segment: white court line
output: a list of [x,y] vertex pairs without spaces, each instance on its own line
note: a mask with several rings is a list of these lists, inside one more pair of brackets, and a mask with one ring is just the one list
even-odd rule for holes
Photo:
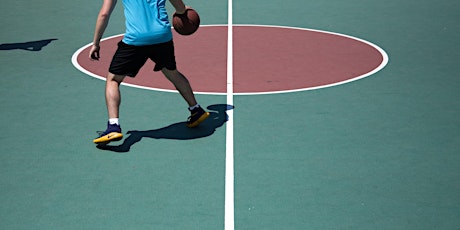
[[[359,80],[372,75],[384,68],[388,64],[389,60],[388,54],[380,47],[368,41],[348,35],[320,30],[286,26],[268,25],[237,24],[232,23],[231,26],[228,30],[232,30],[236,27],[256,27],[279,28],[299,30],[328,34],[335,35],[355,40],[366,44],[376,49],[382,56],[382,61],[378,67],[363,74],[346,80],[325,85],[314,86],[312,87],[287,90],[259,92],[241,92],[233,93],[233,95],[261,95],[272,94],[291,93],[304,91],[315,90],[337,86]],[[72,62],[75,67],[82,72],[98,79],[105,80],[105,77],[92,73],[81,66],[80,65],[77,60],[78,55],[86,48],[93,44],[89,43],[76,51],[72,57]],[[166,92],[178,93],[177,90],[173,90],[150,87],[136,85],[122,82],[123,85],[142,89],[159,91]],[[215,95],[226,95],[226,92],[201,92],[195,91],[194,94]],[[212,25],[199,25],[201,27],[228,26],[224,24],[214,24]],[[120,37],[124,34],[120,34],[114,36],[108,37],[101,40],[102,41],[116,37]],[[232,9],[229,8],[230,13]],[[231,19],[229,14],[229,19]]]
[[[224,230],[234,230],[234,164],[233,121],[233,109],[227,110],[228,120],[226,123],[226,153],[225,176],[225,209]],[[227,59],[227,105],[233,106],[233,37],[233,23],[232,0],[228,0],[228,16]]]

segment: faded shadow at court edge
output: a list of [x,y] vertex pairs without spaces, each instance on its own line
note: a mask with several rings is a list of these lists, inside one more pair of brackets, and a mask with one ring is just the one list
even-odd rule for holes
[[189,128],[186,126],[186,122],[181,122],[172,124],[163,128],[143,131],[133,130],[127,132],[128,136],[120,146],[98,144],[96,147],[103,150],[107,150],[117,152],[128,152],[132,146],[143,138],[165,139],[180,140],[188,140],[206,137],[211,135],[229,119],[226,111],[235,108],[231,105],[223,104],[217,104],[215,105],[211,105],[207,107],[211,115],[202,123],[197,127],[193,128]]
[[33,41],[21,43],[12,43],[0,44],[0,50],[15,50],[17,49],[29,51],[40,51],[44,47],[51,43],[53,41],[59,39],[44,39],[46,40]]

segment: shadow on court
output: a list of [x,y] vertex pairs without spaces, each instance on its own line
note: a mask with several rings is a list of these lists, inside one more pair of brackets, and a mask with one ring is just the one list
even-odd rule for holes
[[116,146],[112,145],[97,145],[97,148],[117,152],[128,152],[134,144],[142,140],[142,138],[167,139],[182,140],[188,140],[206,137],[211,135],[229,119],[226,111],[235,108],[231,105],[223,104],[217,104],[215,105],[211,105],[207,107],[211,115],[202,123],[198,127],[192,128],[186,127],[186,122],[180,122],[158,129],[142,131],[134,130],[126,132],[128,136],[121,145]]
[[46,40],[33,41],[22,43],[16,43],[0,44],[0,50],[13,50],[18,49],[30,51],[38,51],[42,50],[42,48],[46,46],[53,41],[59,39],[44,39]]

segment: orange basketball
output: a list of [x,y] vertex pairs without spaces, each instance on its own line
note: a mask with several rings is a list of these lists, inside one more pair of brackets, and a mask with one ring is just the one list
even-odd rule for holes
[[194,9],[188,8],[184,14],[180,14],[174,13],[172,20],[172,25],[176,32],[182,35],[190,35],[197,31],[199,27],[200,23],[200,18],[197,12]]

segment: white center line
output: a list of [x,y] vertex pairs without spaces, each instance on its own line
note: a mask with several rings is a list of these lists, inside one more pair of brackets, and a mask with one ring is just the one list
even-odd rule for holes
[[[227,110],[228,120],[226,124],[226,148],[225,183],[225,215],[224,224],[225,230],[234,230],[234,164],[233,121],[233,109]],[[228,0],[228,17],[227,60],[227,105],[233,106],[233,38],[233,24],[232,9],[233,7],[232,0]]]

